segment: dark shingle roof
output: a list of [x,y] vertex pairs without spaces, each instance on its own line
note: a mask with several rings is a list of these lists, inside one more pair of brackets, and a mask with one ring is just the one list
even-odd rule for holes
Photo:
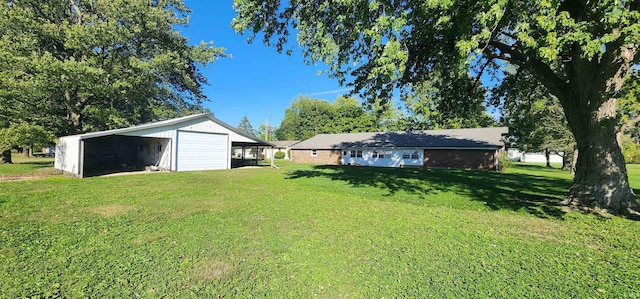
[[414,131],[362,133],[326,134],[320,134],[292,146],[292,149],[332,149],[355,148],[410,148],[412,147],[423,148],[499,148],[504,146],[502,139],[503,135],[508,133],[508,127],[491,128],[457,129]]

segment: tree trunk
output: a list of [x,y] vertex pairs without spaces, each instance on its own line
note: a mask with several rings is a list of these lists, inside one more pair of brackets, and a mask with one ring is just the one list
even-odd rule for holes
[[[565,170],[571,170],[572,165],[570,159],[572,159],[573,154],[569,154],[569,152],[567,151],[565,151],[562,156],[562,169]],[[572,171],[571,171],[572,173],[574,172]]]
[[574,150],[573,154],[571,159],[570,172],[571,175],[575,175],[576,169],[577,160],[579,155],[577,147],[575,147]]
[[578,123],[583,125],[572,125],[572,130],[576,139],[578,155],[575,172],[574,183],[570,190],[570,194],[565,201],[566,205],[583,210],[590,210],[598,212],[603,210],[616,215],[633,215],[637,218],[638,205],[633,192],[629,186],[625,162],[621,149],[616,139],[615,112],[615,99],[611,99],[602,104],[598,110],[590,113],[584,109],[580,115],[571,115],[581,119]]
[[551,153],[549,148],[546,148],[545,150],[546,166],[547,168],[551,168],[550,157]]
[[12,164],[11,151],[12,150],[8,149],[4,151],[2,151],[1,155],[0,164]]

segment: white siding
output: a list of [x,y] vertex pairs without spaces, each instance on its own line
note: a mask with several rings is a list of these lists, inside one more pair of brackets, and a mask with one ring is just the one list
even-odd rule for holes
[[[541,163],[546,163],[546,157],[544,153],[522,153],[521,160],[522,162]],[[562,163],[562,156],[555,154],[551,154],[550,157],[550,162],[553,163]]]
[[228,151],[228,135],[197,132],[179,131],[177,141],[177,171],[198,170],[227,169]]
[[[415,148],[407,149],[387,149],[381,148],[379,149],[343,149],[342,152],[341,163],[344,164],[368,166],[392,167],[411,166],[423,166],[423,158],[424,150]],[[350,157],[350,150],[362,150],[362,157]],[[384,152],[384,158],[374,157],[374,152]],[[416,151],[418,152],[418,159],[411,159],[411,154]],[[409,153],[409,158],[403,160],[403,153]],[[390,155],[386,154],[390,153]]]
[[[517,149],[508,149],[507,152],[510,159],[517,162],[543,163],[546,163],[546,157],[544,152],[540,153],[535,153],[521,152]],[[562,163],[563,159],[561,155],[555,154],[550,154],[550,163]]]
[[56,145],[55,154],[55,158],[54,167],[67,173],[76,175],[80,175],[80,138],[76,136],[61,137]]

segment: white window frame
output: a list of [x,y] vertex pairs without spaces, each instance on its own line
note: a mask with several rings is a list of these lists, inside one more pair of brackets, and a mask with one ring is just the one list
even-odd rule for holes
[[412,151],[411,158],[412,159],[420,159],[420,155],[419,151],[414,151],[413,153]]
[[316,157],[317,155],[317,149],[312,149],[311,151],[311,155],[312,157]]

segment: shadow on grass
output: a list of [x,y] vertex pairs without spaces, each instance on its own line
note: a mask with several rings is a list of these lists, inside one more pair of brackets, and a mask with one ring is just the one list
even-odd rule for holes
[[54,162],[52,161],[30,161],[20,162],[22,161],[15,162],[14,160],[14,164],[27,165],[33,165],[35,166],[32,168],[37,168],[53,166]]
[[373,187],[388,191],[387,196],[391,196],[400,191],[418,195],[425,204],[435,193],[448,192],[469,196],[472,200],[481,202],[492,210],[522,210],[541,218],[549,218],[562,219],[564,214],[560,203],[571,185],[571,181],[564,179],[521,174],[505,174],[483,171],[448,170],[428,169],[406,169],[373,167],[333,166],[314,166],[312,170],[299,170],[290,172],[288,178],[294,179],[324,177],[333,180],[344,181],[355,187]]

